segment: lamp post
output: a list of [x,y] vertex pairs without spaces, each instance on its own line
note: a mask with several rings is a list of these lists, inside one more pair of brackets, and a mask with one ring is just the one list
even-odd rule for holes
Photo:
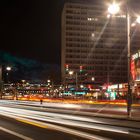
[[[3,72],[3,67],[4,66],[0,65],[0,99],[2,99],[2,95],[3,85],[3,76],[2,78]],[[7,79],[7,83],[9,81],[8,78],[8,71],[11,71],[11,67],[7,66],[6,68],[7,74],[6,72]]]
[[[130,20],[129,5],[129,1],[127,0],[126,3],[127,8],[126,6],[126,8],[127,12],[126,10],[127,25],[127,52],[128,66],[127,65],[128,69],[127,67],[128,72],[127,79],[128,86],[127,101],[127,113],[128,117],[131,117],[131,111],[132,97],[130,85],[131,80],[130,67],[131,58],[129,57],[131,57],[130,54],[131,53],[130,46],[131,48],[130,43],[130,36],[131,38],[130,33]],[[114,3],[108,7],[108,12],[113,15],[117,14],[119,11],[120,10],[119,5],[118,5],[115,3]]]
[[127,46],[128,52],[127,50],[128,56],[128,82],[127,80],[128,84],[128,88],[127,101],[127,116],[130,117],[131,117],[131,110],[132,98],[132,94],[130,86],[131,82],[130,84],[131,80],[131,76],[130,72],[131,66],[130,68],[131,64],[131,53],[130,55],[131,51],[130,40],[131,39],[130,32],[130,20],[129,5],[128,0],[127,1],[127,10],[126,14],[127,20]]
[[[76,71],[75,73],[75,77],[76,87],[76,91],[78,88],[78,76]],[[69,74],[72,75],[74,74],[74,71],[69,71]]]
[[[126,0],[126,16],[127,22],[126,20],[127,24],[127,54],[128,64],[127,68],[128,72],[127,77],[128,88],[127,99],[127,113],[128,117],[131,117],[131,109],[132,99],[131,84],[131,34],[130,30],[131,20],[129,6],[129,0]],[[114,3],[108,7],[108,12],[113,15],[117,14],[119,11],[120,10],[119,5],[118,5],[115,3]],[[140,17],[137,17],[135,22],[134,24],[133,22],[132,26],[135,26],[135,23],[136,23],[140,24]]]
[[6,72],[7,78],[7,83],[9,83],[9,72],[11,71],[11,67],[9,66],[6,67],[7,73]]

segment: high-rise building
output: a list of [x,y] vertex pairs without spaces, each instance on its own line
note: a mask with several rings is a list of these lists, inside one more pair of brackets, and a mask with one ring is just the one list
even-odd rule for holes
[[[109,15],[107,11],[107,7],[104,3],[100,4],[65,3],[62,14],[62,37],[61,60],[61,71],[62,79],[63,83],[71,83],[75,81],[74,79],[78,80],[78,83],[85,84],[92,83],[94,78],[94,83],[106,84],[111,83],[113,84],[127,82],[127,36],[126,19],[125,12],[118,15],[114,16]],[[138,46],[138,42],[133,45],[133,50],[137,50]],[[72,76],[67,73],[71,70],[74,72],[76,76]]]

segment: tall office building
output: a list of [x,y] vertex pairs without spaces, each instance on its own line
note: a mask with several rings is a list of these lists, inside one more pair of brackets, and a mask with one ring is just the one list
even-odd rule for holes
[[[93,78],[95,83],[106,84],[111,83],[113,84],[127,82],[127,37],[126,19],[125,12],[115,16],[110,16],[107,11],[107,5],[104,5],[104,3],[89,4],[83,3],[65,3],[62,14],[62,37],[61,60],[61,71],[62,79],[63,83],[74,83],[74,81],[82,84],[86,84],[93,83]],[[137,50],[138,46],[138,42],[133,45],[133,50]],[[71,69],[74,73],[73,75],[69,75],[68,73]],[[76,79],[77,81],[73,80]]]

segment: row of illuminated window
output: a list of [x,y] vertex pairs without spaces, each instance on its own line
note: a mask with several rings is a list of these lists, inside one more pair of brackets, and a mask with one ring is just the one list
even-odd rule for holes
[[[66,21],[66,25],[74,25],[74,26],[76,25],[80,26],[78,25],[83,26],[88,26],[91,27],[89,26],[96,27],[104,27],[107,21],[106,20],[98,22],[88,22],[87,20],[81,21],[84,19],[81,19],[77,20],[68,20]],[[122,22],[118,21],[120,22],[117,22],[117,24],[110,24],[108,23],[106,27],[107,28],[112,28],[110,29],[114,28],[121,29],[119,28],[127,29],[125,28],[126,26],[126,25],[124,21]]]
[[101,5],[94,5],[96,4],[92,5],[84,5],[86,4],[83,5],[79,4],[81,5],[77,4],[68,4],[67,3],[66,8],[77,9],[89,10],[98,9],[103,10],[104,8],[104,6],[100,4]]
[[108,71],[115,71],[113,70],[118,71],[122,71],[120,70],[126,71],[126,69],[127,71],[126,66],[122,67],[120,67],[122,65],[118,65],[119,67],[117,67],[113,66],[115,65],[109,66],[103,65],[105,66],[91,66],[84,68],[87,70],[94,70],[103,71],[101,70]]
[[104,12],[98,9],[97,10],[93,9],[91,10],[93,11],[86,10],[72,9],[66,9],[66,14],[70,14],[83,15],[102,15],[103,13]]
[[[66,26],[65,30],[68,31],[81,31],[79,32],[83,31],[90,32],[99,31],[97,32],[102,31],[102,27],[97,25],[98,26],[81,26],[77,25],[79,26],[71,25],[67,25],[69,26]],[[126,30],[124,27],[107,27],[105,31],[108,32],[112,32],[110,31],[114,32],[112,31],[117,32],[123,31],[122,34],[125,34]]]
[[[73,39],[77,40],[75,39],[82,39],[80,40],[84,39],[84,41],[86,41],[90,42],[88,41],[92,42],[100,39],[101,40],[108,40],[109,38],[109,41],[114,41],[115,42],[119,40],[126,40],[126,35],[121,33],[122,32],[118,33],[111,32],[109,33],[110,32],[105,32],[105,34],[103,33],[101,37],[101,35],[97,35],[93,33],[94,34],[81,34],[77,32],[78,33],[75,32],[73,33],[66,33],[66,37],[67,41],[73,41],[71,39],[75,38]],[[134,42],[136,42],[135,40]],[[139,42],[138,40],[137,42]]]
[[[87,37],[83,36],[66,36],[66,41],[76,41],[87,42],[85,43],[89,42],[92,42],[93,43],[97,41],[99,42],[97,43],[111,44],[111,46],[117,44],[123,44],[121,43],[125,44],[126,42],[126,37],[127,36],[123,35],[118,34],[118,35],[111,33],[113,34],[111,34],[104,36],[104,35],[100,37],[100,36],[96,37],[92,37],[92,36],[89,37],[85,36]],[[139,41],[134,42],[136,41],[133,42],[135,43],[139,43]]]
[[[119,45],[121,46],[115,45],[111,46],[111,45],[108,44],[110,43],[100,44],[100,43],[96,45],[92,44],[90,44],[84,45],[86,44],[81,45],[83,44],[79,45],[81,44],[75,44],[69,45],[68,44],[66,48],[71,49],[72,48],[74,50],[78,49],[76,50],[80,49],[80,50],[84,49],[88,49],[84,52],[88,52],[88,50],[91,51],[95,52],[94,48],[99,49],[106,50],[104,49],[112,49],[112,50],[117,52],[115,53],[119,53],[116,51],[121,51],[119,50],[123,51],[124,54],[126,51],[126,49],[123,49],[126,47],[123,45]],[[101,51],[101,52],[98,53],[105,53],[105,51],[104,52]],[[138,47],[135,47],[135,49],[136,51]]]
[[[104,21],[96,22],[92,22],[92,24],[88,24],[90,23],[86,21],[84,22],[80,21],[82,20],[66,20],[66,25],[84,25],[82,26],[86,25],[85,26],[89,25],[90,27],[90,25],[93,26],[102,26],[103,27],[106,23],[105,19]],[[126,24],[123,22],[117,22],[114,24],[108,24],[108,26],[114,27],[118,28],[116,27],[120,28],[118,27],[124,27]]]
[[[88,76],[83,75],[82,73],[78,75],[81,80],[82,78],[85,79],[89,77],[91,76],[89,75],[95,76],[95,80],[96,78],[96,76],[109,76],[110,79],[112,75],[112,77],[117,76],[124,76],[124,78],[127,74],[127,72],[122,70],[121,72],[119,71],[112,72],[104,71],[88,71]],[[69,76],[68,73],[67,76]],[[68,77],[71,78],[73,77]],[[74,78],[75,78],[75,77],[74,76]]]
[[122,57],[126,56],[126,54],[124,54],[123,56],[122,51],[118,50],[120,51],[115,51],[117,50],[113,51],[114,50],[106,51],[107,50],[102,51],[98,51],[94,50],[92,51],[92,49],[85,48],[87,49],[66,49],[66,54],[70,54],[74,55],[78,53],[86,53],[87,54],[92,52],[92,53],[93,57],[95,55],[100,56],[109,55],[113,56],[111,55],[119,55],[120,56],[122,54],[121,58]]
[[77,31],[75,30],[80,31],[94,31],[95,29],[95,27],[91,26],[93,27],[88,27],[74,26],[66,26],[66,30],[68,30],[73,31],[71,30]]
[[[117,41],[110,38],[100,38],[102,39],[98,40],[98,44],[103,44],[103,46],[106,44],[110,45],[109,44],[111,45],[109,46],[117,46],[113,44],[117,44],[115,43],[119,44],[125,44],[125,41],[124,40],[120,40],[123,38],[118,38],[118,41],[116,42]],[[89,38],[76,38],[72,37],[68,37],[67,36],[66,41],[73,42],[84,42],[88,43],[89,42],[94,42]],[[113,34],[112,35],[113,37]]]
[[[93,24],[97,22],[101,24],[105,24],[108,20],[105,16],[97,16],[89,15],[91,16],[87,15],[86,16],[84,15],[77,15],[79,16],[72,14],[67,14],[66,16],[65,14],[66,21],[75,21],[80,22],[93,23]],[[112,26],[113,25],[117,25],[115,24],[119,25],[117,24],[121,25],[120,24],[124,25],[125,24],[126,26],[126,21],[125,23],[126,19],[124,18],[115,18],[109,21],[111,22],[108,22],[108,25]],[[116,21],[112,23],[111,21]]]
[[89,59],[82,59],[84,60],[81,59],[79,60],[66,60],[66,63],[70,65],[74,65],[75,64],[76,65],[83,64],[89,67],[90,67],[94,66],[92,65],[97,66],[95,65],[99,66],[103,64],[108,65],[108,66],[111,65],[121,65],[119,64],[123,65],[127,65],[127,64],[124,60],[121,62],[119,61],[117,62],[113,60],[109,60],[108,62],[108,60],[98,61],[93,61],[95,60],[89,61]]
[[[105,56],[98,55],[94,56],[90,53],[88,54],[82,55],[78,54],[80,55],[76,54],[75,55],[71,54],[66,54],[66,58],[69,59],[87,59],[87,57],[90,61],[90,59],[99,60],[104,60],[105,61],[106,60],[110,60],[110,59],[114,60],[118,60],[119,62],[120,56],[118,55],[113,55],[115,54],[109,55],[106,54]],[[126,59],[124,57],[120,58],[123,59],[123,58]],[[97,61],[97,62],[94,63],[100,63]],[[100,62],[101,63],[103,63],[103,61]]]
[[[103,23],[106,18],[102,16],[93,16],[95,17],[91,16],[89,17],[88,15],[84,16],[85,15],[77,15],[79,16],[71,14],[67,14],[65,18],[67,19],[65,20],[74,20],[84,22],[91,23],[97,22],[100,18],[100,22],[101,20]],[[103,21],[103,19],[104,19],[104,20]],[[89,22],[87,22],[87,21],[88,21]]]
[[[72,32],[68,31],[70,32],[66,31],[66,36],[72,36],[85,37],[89,37],[87,38],[92,37],[98,36],[97,35],[97,31],[95,30],[96,31],[88,32]],[[116,38],[112,38],[115,39],[119,36],[117,35],[121,36],[120,35],[125,37],[126,35],[124,31],[122,34],[122,30],[104,30],[106,31],[102,34],[102,38],[112,37],[112,31],[114,36],[115,34]]]
[[[84,43],[78,42],[73,42],[75,43],[71,42],[67,42],[66,44],[66,48],[71,49],[71,48],[75,50],[76,49],[81,49],[79,50],[83,49],[87,49],[87,48],[91,49],[95,47],[94,43],[93,42],[89,43],[91,42],[85,42],[87,43],[83,42]],[[104,42],[104,44],[102,44],[99,42],[100,43],[95,46],[99,47],[97,46],[103,46],[104,48],[109,50],[107,53],[111,51],[110,49],[114,48],[118,49],[122,49],[123,50],[125,46],[125,44],[124,46],[125,42],[118,42],[112,45],[112,43],[110,46],[110,43]],[[100,48],[99,50],[100,54],[102,51]],[[105,52],[103,49],[103,54]]]

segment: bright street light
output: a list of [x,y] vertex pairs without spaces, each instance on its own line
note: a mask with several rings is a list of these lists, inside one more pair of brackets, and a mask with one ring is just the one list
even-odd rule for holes
[[91,80],[94,81],[95,81],[95,77],[92,77]]
[[11,70],[11,67],[7,66],[9,67],[6,67],[6,70],[9,71]]
[[[75,76],[76,84],[76,91],[78,88],[78,79],[77,72],[75,72]],[[74,73],[74,71],[69,71],[69,75],[73,75]]]
[[[127,54],[128,64],[127,68],[128,72],[127,79],[128,86],[127,101],[127,113],[128,117],[131,117],[131,109],[132,99],[132,95],[130,86],[131,82],[131,74],[130,70],[131,64],[130,47],[132,46],[130,46],[131,42],[130,29],[130,17],[129,4],[128,0],[126,0],[126,16],[127,20],[126,18],[127,22]],[[120,10],[119,4],[118,6],[117,4],[113,3],[113,4],[109,6],[108,11],[109,13],[113,15],[118,13]],[[139,22],[140,20],[138,19],[137,21]]]
[[23,84],[24,83],[25,83],[26,80],[21,80]]
[[108,8],[108,12],[113,15],[117,14],[120,10],[120,8],[118,4],[115,3],[111,4]]
[[69,71],[69,74],[72,75],[73,75],[74,72],[73,71]]

